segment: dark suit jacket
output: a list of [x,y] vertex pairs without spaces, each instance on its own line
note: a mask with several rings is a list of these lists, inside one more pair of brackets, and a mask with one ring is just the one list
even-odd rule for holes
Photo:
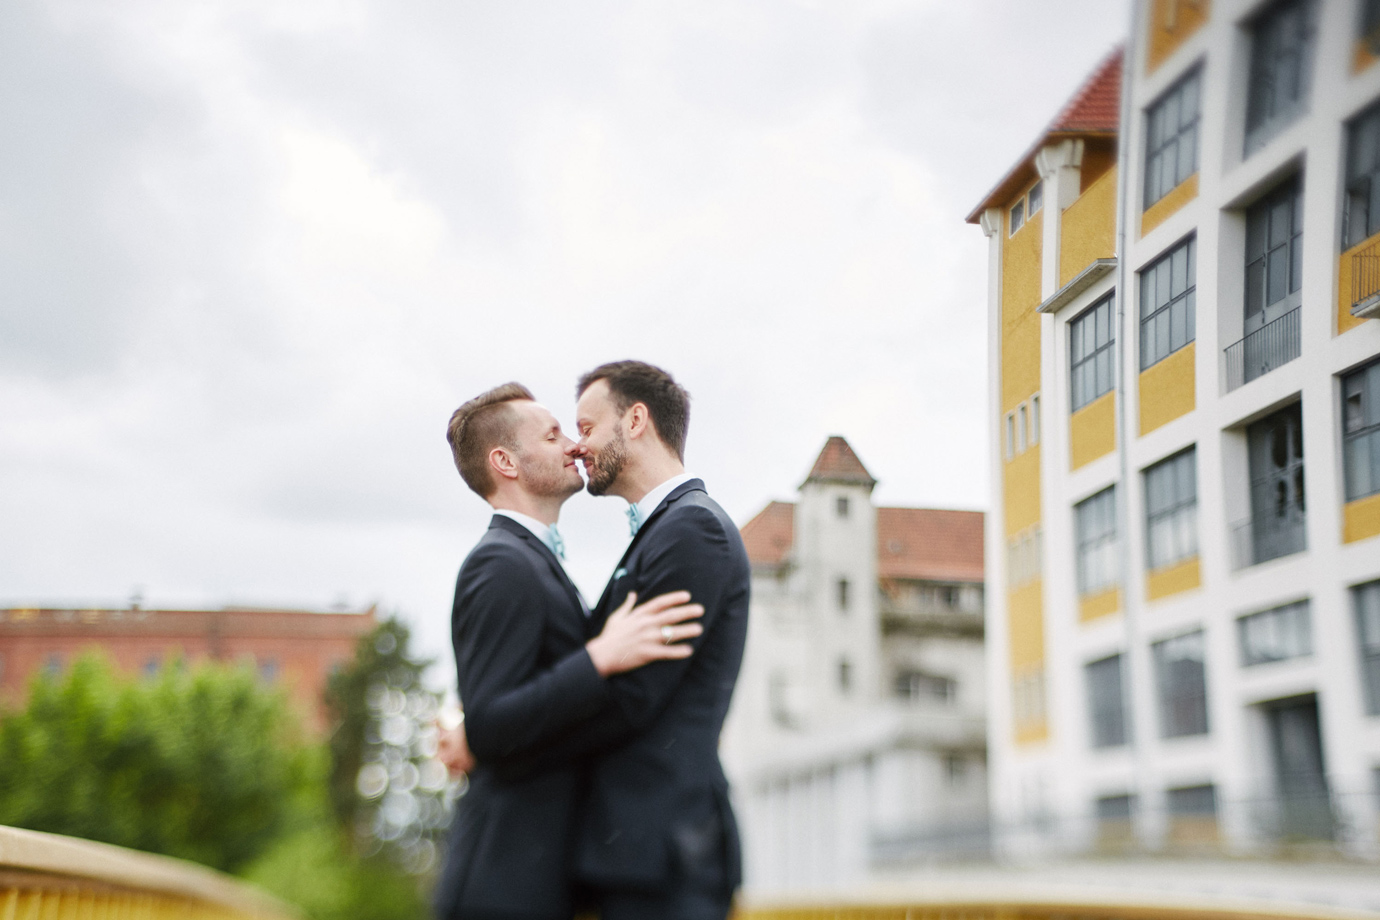
[[494,515],[488,531],[465,560],[459,572],[452,617],[454,651],[468,743],[480,764],[471,773],[469,791],[457,803],[446,861],[433,898],[440,918],[569,917],[571,912],[569,876],[571,842],[582,775],[574,758],[521,773],[504,773],[499,766],[511,753],[598,711],[608,698],[608,688],[585,652],[587,621],[581,599],[553,554],[526,528],[506,516]]
[[750,565],[737,526],[695,478],[677,487],[647,519],[630,545],[587,625],[592,636],[632,590],[643,600],[684,588],[705,608],[703,634],[691,642],[696,652],[688,659],[655,663],[607,680],[611,700],[597,713],[550,740],[537,737],[514,747],[503,768],[520,775],[589,756],[589,784],[576,835],[575,874],[582,881],[601,889],[662,891],[677,877],[717,878],[731,890],[741,882],[740,842],[728,798],[728,787],[717,753],[720,733],[740,666],[747,629]]

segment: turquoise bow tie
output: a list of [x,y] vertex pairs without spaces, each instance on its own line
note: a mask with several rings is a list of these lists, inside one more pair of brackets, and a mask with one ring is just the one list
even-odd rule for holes
[[553,553],[560,559],[564,561],[566,557],[565,552],[565,544],[555,524],[551,524],[548,529],[546,543]]
[[637,504],[630,504],[626,510],[628,519],[632,538],[636,536],[643,522]]

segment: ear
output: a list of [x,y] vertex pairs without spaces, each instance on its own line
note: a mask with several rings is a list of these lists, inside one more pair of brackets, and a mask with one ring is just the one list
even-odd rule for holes
[[510,451],[502,447],[496,447],[490,451],[487,459],[491,470],[498,476],[515,481],[518,477],[518,468],[516,459]]
[[625,413],[624,420],[627,427],[627,436],[634,439],[642,437],[651,426],[649,409],[643,402],[634,402]]

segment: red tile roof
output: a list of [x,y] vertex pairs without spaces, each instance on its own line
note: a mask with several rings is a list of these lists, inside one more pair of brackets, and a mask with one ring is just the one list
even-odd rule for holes
[[1119,130],[1121,84],[1123,48],[1119,46],[1101,60],[1091,74],[1008,172],[985,196],[966,218],[968,223],[976,223],[985,209],[1002,205],[1036,177],[1033,162],[1040,149],[1050,143],[1067,137],[1088,136],[1115,136]]
[[[891,578],[962,582],[981,582],[984,577],[983,512],[884,507],[877,509],[878,578]],[[776,566],[784,562],[793,543],[794,503],[773,501],[741,529],[749,558],[754,566]]]
[[838,435],[828,437],[805,482],[838,482],[871,486],[876,484],[876,480],[872,477],[845,439]]
[[753,565],[778,565],[783,562],[793,542],[794,508],[792,503],[772,501],[756,516],[741,528],[741,534],[750,560]]
[[881,507],[877,509],[878,574],[880,578],[918,579],[941,581],[981,582],[984,577],[984,516],[983,512],[934,509]]
[[1118,132],[1120,113],[1119,105],[1123,56],[1122,49],[1118,48],[1107,55],[1046,129],[1047,133],[1084,132],[1113,133]]

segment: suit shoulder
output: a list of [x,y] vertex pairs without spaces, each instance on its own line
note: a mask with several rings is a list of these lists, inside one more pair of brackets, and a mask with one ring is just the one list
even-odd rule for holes
[[684,494],[666,509],[664,532],[667,539],[689,536],[695,536],[729,544],[741,544],[741,536],[736,526],[721,506],[705,492],[696,490]]
[[489,574],[522,573],[535,569],[535,559],[519,538],[503,530],[495,528],[488,531],[468,554],[461,566],[459,577],[461,581]]

